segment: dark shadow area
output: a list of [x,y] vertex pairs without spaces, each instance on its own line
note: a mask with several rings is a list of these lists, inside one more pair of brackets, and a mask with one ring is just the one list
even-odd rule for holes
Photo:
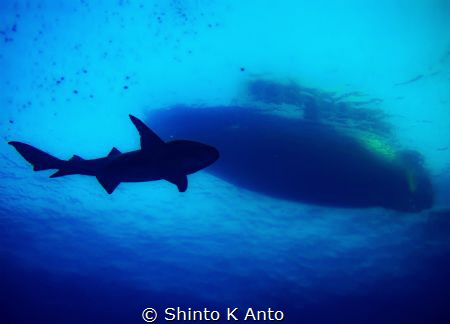
[[237,106],[207,107],[174,106],[170,108],[148,112],[147,121],[165,140],[183,138],[200,141],[215,146],[220,151],[221,157],[208,171],[236,185],[278,198],[325,206],[340,207],[381,207],[408,212],[416,212],[432,207],[433,193],[428,173],[422,164],[418,153],[409,151],[395,151],[384,147],[377,137],[371,138],[371,134],[360,133],[309,120],[288,118],[253,108]]
[[[446,301],[450,298],[450,286],[447,275],[450,270],[449,263],[437,258],[429,260],[427,268],[418,276],[404,277],[400,280],[378,281],[376,286],[358,295],[347,295],[321,296],[316,292],[315,302],[305,301],[303,291],[296,293],[284,283],[268,282],[266,293],[261,293],[258,298],[245,305],[231,305],[198,298],[195,287],[191,288],[191,293],[172,291],[152,291],[152,287],[134,288],[126,282],[105,273],[85,274],[51,274],[41,270],[26,268],[3,256],[1,260],[1,269],[0,322],[9,324],[34,323],[143,323],[141,312],[148,307],[154,308],[160,313],[157,322],[164,322],[164,311],[167,307],[180,308],[187,311],[189,307],[194,310],[202,310],[206,307],[210,310],[218,310],[222,316],[220,322],[226,322],[226,308],[240,307],[236,314],[241,322],[249,306],[256,310],[283,310],[285,318],[282,323],[335,323],[339,322],[352,323],[447,323],[450,317]],[[244,294],[256,282],[241,282],[242,292]]]

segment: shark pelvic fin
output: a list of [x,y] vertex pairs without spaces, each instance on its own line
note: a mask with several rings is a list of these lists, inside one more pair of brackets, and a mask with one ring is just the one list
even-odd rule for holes
[[106,176],[98,176],[96,177],[98,181],[102,186],[108,194],[112,194],[117,187],[120,183],[119,181],[115,180],[110,177]]
[[69,170],[61,169],[59,170],[48,177],[53,178],[65,176],[71,174],[73,174],[68,171]]

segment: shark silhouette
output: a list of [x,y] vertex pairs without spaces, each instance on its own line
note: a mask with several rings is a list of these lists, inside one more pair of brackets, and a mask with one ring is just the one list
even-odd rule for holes
[[75,174],[95,176],[104,189],[110,194],[114,191],[121,182],[142,182],[160,180],[165,180],[176,185],[180,192],[186,191],[188,186],[187,175],[194,173],[214,163],[220,157],[217,149],[211,146],[197,142],[185,140],[175,140],[166,143],[140,120],[129,114],[131,120],[139,132],[141,149],[125,153],[121,153],[117,148],[113,148],[106,157],[89,160],[84,159],[76,155],[66,161],[57,158],[30,145],[15,141],[9,142],[22,156],[26,160],[33,165],[35,171],[58,169],[58,171],[50,176],[52,178]]

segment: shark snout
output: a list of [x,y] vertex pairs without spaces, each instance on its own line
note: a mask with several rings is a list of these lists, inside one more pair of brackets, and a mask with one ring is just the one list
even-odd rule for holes
[[179,140],[166,143],[171,160],[177,161],[178,167],[182,169],[183,173],[190,174],[203,169],[214,163],[220,156],[219,152],[214,146],[193,141]]
[[219,157],[219,152],[216,148],[209,145],[201,144],[197,148],[196,152],[184,161],[184,165],[190,174],[193,171],[198,171],[203,169],[209,166],[215,162]]
[[214,147],[212,146],[206,145],[204,146],[207,146],[207,155],[208,155],[207,159],[209,163],[207,164],[209,165],[213,163],[219,159],[220,155],[219,151]]
[[199,170],[207,167],[217,161],[220,155],[218,150],[214,147],[209,145],[204,144],[200,144],[198,148],[197,152],[194,157],[193,155],[191,162],[196,166],[192,165],[194,168]]

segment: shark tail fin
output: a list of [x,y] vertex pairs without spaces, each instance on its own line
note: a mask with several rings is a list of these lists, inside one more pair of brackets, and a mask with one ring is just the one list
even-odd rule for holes
[[53,156],[30,145],[20,142],[12,141],[8,143],[13,146],[23,158],[27,161],[33,166],[33,170],[36,171],[46,170],[53,169],[58,169],[62,167],[65,161],[63,161]]

